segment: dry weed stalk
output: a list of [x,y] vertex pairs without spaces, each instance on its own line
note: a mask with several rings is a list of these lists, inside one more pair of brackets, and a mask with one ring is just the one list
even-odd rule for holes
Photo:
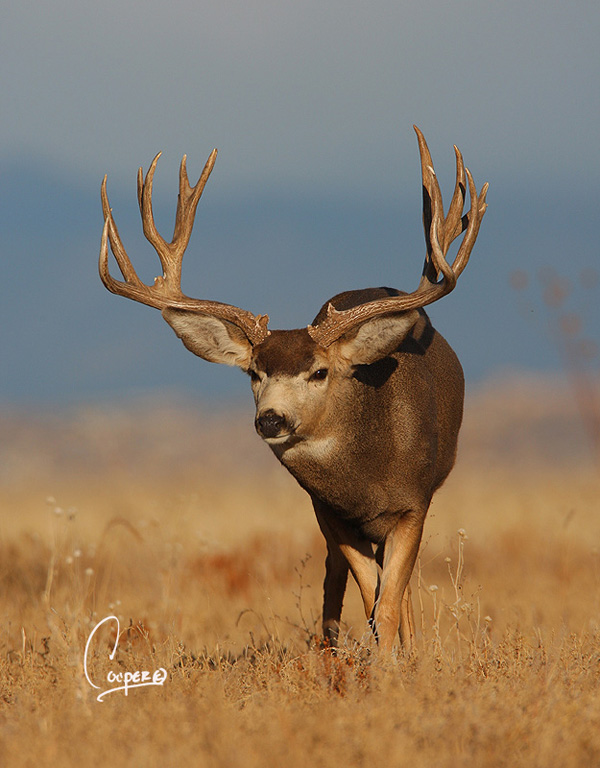
[[[417,588],[421,613],[421,623],[422,641],[426,654],[429,647],[439,669],[446,662],[459,665],[474,661],[478,663],[481,652],[489,647],[492,618],[488,616],[482,619],[480,601],[478,592],[474,593],[469,600],[465,600],[464,591],[465,544],[468,539],[465,529],[461,528],[458,532],[457,561],[455,569],[452,568],[452,560],[448,555],[444,560],[451,585],[453,599],[446,600],[444,590],[436,584],[424,585],[421,558],[419,560],[417,570]],[[427,624],[424,595],[430,596],[432,609],[430,630]],[[449,627],[443,629],[448,619]],[[453,635],[454,643],[450,640]]]

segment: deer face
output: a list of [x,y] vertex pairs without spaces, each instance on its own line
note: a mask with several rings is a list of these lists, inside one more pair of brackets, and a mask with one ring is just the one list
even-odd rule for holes
[[369,366],[385,357],[399,347],[419,317],[419,312],[414,310],[387,317],[371,318],[328,346],[322,346],[313,340],[306,329],[272,331],[263,342],[253,345],[238,327],[226,321],[193,311],[167,308],[162,314],[188,349],[206,360],[237,366],[249,374],[256,406],[255,429],[278,456],[298,444],[332,439],[331,426],[339,409],[352,402],[350,382],[360,366]]
[[312,340],[306,329],[286,331],[273,331],[265,341],[254,348],[249,369],[256,406],[255,427],[258,433],[274,450],[276,446],[287,447],[314,436],[326,410],[331,388],[340,377],[340,372],[335,369],[335,361],[329,349],[321,347]]

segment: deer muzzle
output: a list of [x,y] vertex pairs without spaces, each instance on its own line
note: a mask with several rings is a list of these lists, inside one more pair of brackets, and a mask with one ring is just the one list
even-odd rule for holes
[[273,409],[268,409],[256,415],[255,423],[255,427],[258,434],[264,439],[269,439],[286,436],[290,435],[293,431],[293,427],[285,414],[279,413]]

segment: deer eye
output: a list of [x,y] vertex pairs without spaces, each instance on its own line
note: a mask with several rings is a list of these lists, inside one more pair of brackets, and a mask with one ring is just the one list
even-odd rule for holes
[[320,368],[313,373],[310,377],[310,381],[320,381],[325,380],[328,374],[328,368]]

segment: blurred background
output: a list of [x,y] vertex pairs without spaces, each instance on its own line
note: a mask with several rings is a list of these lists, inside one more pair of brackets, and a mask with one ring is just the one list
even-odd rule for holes
[[0,130],[0,351],[0,405],[59,405],[169,392],[202,397],[208,404],[250,397],[243,374],[200,361],[185,351],[156,311],[110,295],[100,284],[96,268],[102,223],[99,195],[101,178],[107,172],[110,201],[125,244],[141,276],[149,282],[159,272],[156,256],[141,234],[135,187],[136,170],[163,150],[154,188],[158,227],[170,240],[174,217],[179,159],[185,152],[194,182],[214,145],[221,152],[198,211],[195,231],[184,262],[183,288],[189,295],[232,303],[271,316],[271,327],[306,326],[326,299],[342,290],[380,284],[413,290],[420,275],[424,253],[419,162],[413,122],[426,134],[447,203],[455,181],[453,142],[460,147],[478,185],[490,181],[489,206],[471,261],[454,294],[429,309],[434,322],[458,352],[470,386],[517,371],[557,374],[567,365],[596,370],[600,296],[598,284],[598,147],[600,60],[597,54],[600,8],[596,2],[404,2],[339,0],[292,2],[217,0],[157,2],[133,0],[22,2],[4,5],[0,33],[0,60],[3,79]]
[[[456,350],[465,370],[468,392],[457,467],[432,504],[413,588],[421,600],[421,634],[427,644],[432,605],[454,636],[459,622],[483,621],[511,663],[493,668],[511,685],[510,706],[527,689],[516,711],[539,713],[543,721],[515,725],[493,697],[461,707],[457,755],[470,739],[487,748],[485,733],[512,735],[498,748],[529,755],[514,741],[525,733],[556,734],[573,709],[570,691],[557,708],[540,684],[556,695],[555,670],[584,693],[582,669],[595,702],[600,610],[600,282],[599,247],[600,3],[596,0],[551,1],[229,0],[23,0],[3,3],[0,19],[0,566],[0,658],[13,689],[0,699],[11,754],[32,754],[39,733],[48,750],[30,763],[51,765],[55,755],[91,752],[89,718],[80,718],[74,661],[91,624],[117,610],[123,624],[148,626],[160,646],[241,655],[266,637],[298,638],[295,626],[318,627],[325,546],[306,495],[253,431],[251,390],[242,372],[202,361],[186,351],[157,311],[108,293],[96,269],[102,228],[100,185],[105,172],[114,217],[141,279],[151,282],[159,270],[158,258],[141,233],[135,175],[162,150],[153,190],[158,231],[171,239],[182,154],[194,183],[214,146],[220,154],[197,211],[196,226],[183,265],[183,290],[190,296],[218,300],[271,316],[271,328],[305,327],[328,298],[342,290],[387,285],[410,291],[418,285],[425,252],[420,165],[413,123],[424,130],[447,205],[456,179],[453,144],[459,146],[479,188],[489,181],[488,208],[470,262],[453,293],[427,309],[434,323]],[[557,747],[554,735],[539,754],[590,754],[585,717]],[[350,586],[344,617],[350,637],[361,638],[365,623],[358,591]],[[274,711],[261,686],[259,695],[243,693],[254,733],[259,733],[251,706]],[[443,705],[452,706],[458,677],[442,692],[436,657],[436,690]],[[180,697],[184,721],[205,722],[195,703]],[[204,732],[229,745],[230,740],[211,714]],[[148,746],[174,744],[153,721]],[[467,531],[464,590],[457,594],[458,576]],[[225,711],[207,687],[197,701],[209,700],[217,716]],[[534,657],[525,648],[511,628],[527,635]],[[437,741],[413,728],[419,746]],[[426,724],[457,721],[428,713]],[[468,666],[469,689],[481,674]],[[86,735],[72,738],[78,721]]]

